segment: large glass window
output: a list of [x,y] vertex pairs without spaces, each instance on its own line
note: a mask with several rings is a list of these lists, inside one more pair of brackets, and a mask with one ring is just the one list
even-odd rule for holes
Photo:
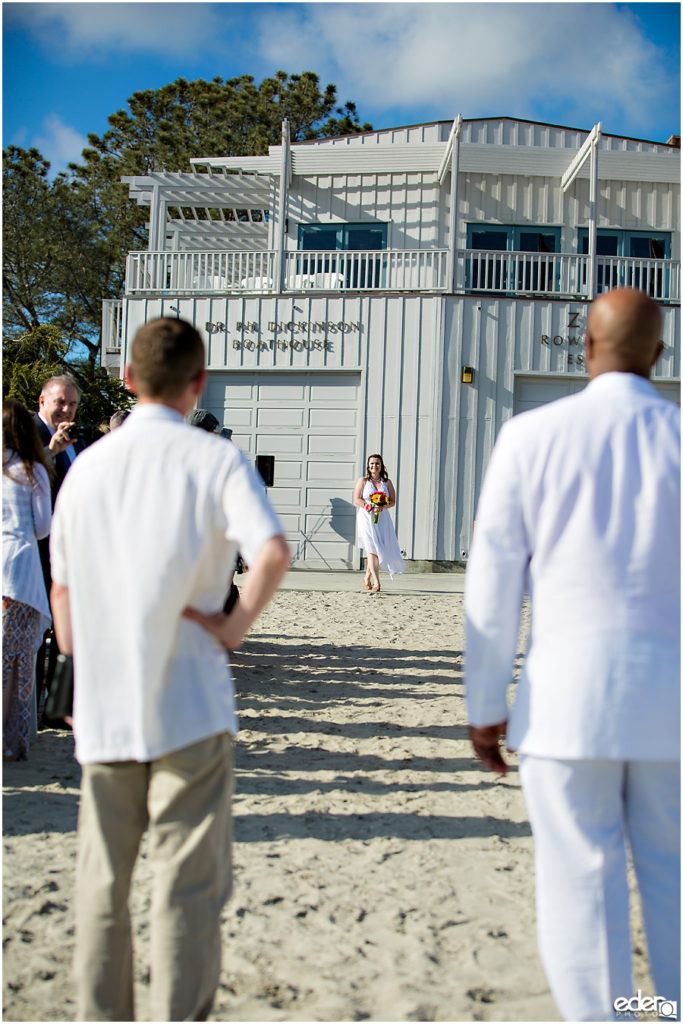
[[[386,249],[387,224],[350,224],[300,225],[298,231],[298,248],[303,251],[310,250],[320,252],[381,251]],[[384,259],[376,257],[338,260],[333,257],[317,257],[301,258],[301,274],[342,274],[346,288],[380,287]]]

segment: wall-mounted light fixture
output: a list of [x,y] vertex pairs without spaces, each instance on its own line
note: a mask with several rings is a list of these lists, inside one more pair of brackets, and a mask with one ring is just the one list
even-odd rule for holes
[[462,366],[461,377],[461,382],[467,384],[473,383],[474,377],[474,368],[470,366]]

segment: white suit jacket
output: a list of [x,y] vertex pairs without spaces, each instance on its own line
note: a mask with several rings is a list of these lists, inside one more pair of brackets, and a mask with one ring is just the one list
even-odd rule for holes
[[[481,726],[508,720],[508,743],[513,749],[543,757],[669,760],[680,756],[680,408],[659,396],[650,381],[632,374],[610,373],[597,376],[584,391],[512,418],[501,430],[484,480],[466,581],[466,685],[469,722]],[[508,712],[506,693],[516,657],[521,608],[526,588],[531,602],[531,627],[526,654],[512,709]]]

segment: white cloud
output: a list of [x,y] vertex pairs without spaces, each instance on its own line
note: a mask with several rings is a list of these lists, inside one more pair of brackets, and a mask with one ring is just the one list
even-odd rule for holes
[[559,106],[582,121],[576,127],[590,127],[595,120],[619,114],[641,131],[648,131],[654,107],[661,109],[671,95],[672,117],[680,85],[664,73],[656,47],[643,35],[629,11],[605,3],[368,3],[315,3],[277,7],[260,25],[260,53],[276,66],[315,67],[324,83],[334,80],[340,100],[353,99],[361,111],[433,107],[435,118],[449,118],[461,111],[465,117],[499,114],[538,118],[540,109]]
[[114,3],[11,3],[5,5],[5,23],[30,31],[54,59],[73,60],[107,53],[152,54],[169,57],[196,57],[198,49],[212,50],[224,25],[215,5],[204,3]]
[[87,138],[83,136],[72,127],[64,123],[59,114],[53,113],[44,118],[41,127],[41,133],[31,140],[31,145],[36,147],[50,164],[50,175],[52,176],[65,169],[70,162],[81,162],[81,153],[87,144]]

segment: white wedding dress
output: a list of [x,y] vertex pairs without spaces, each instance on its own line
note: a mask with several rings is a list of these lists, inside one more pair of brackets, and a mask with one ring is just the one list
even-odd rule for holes
[[[384,509],[379,512],[378,521],[375,525],[372,521],[374,513],[367,513],[364,508],[357,507],[357,540],[358,546],[368,553],[377,555],[381,568],[388,572],[392,580],[394,575],[405,572],[406,566],[400,551],[394,527],[388,510]],[[389,494],[386,482],[380,481],[379,489],[375,487],[372,481],[367,481],[363,491],[363,499],[367,505],[369,497],[377,489],[383,490],[388,498]]]

